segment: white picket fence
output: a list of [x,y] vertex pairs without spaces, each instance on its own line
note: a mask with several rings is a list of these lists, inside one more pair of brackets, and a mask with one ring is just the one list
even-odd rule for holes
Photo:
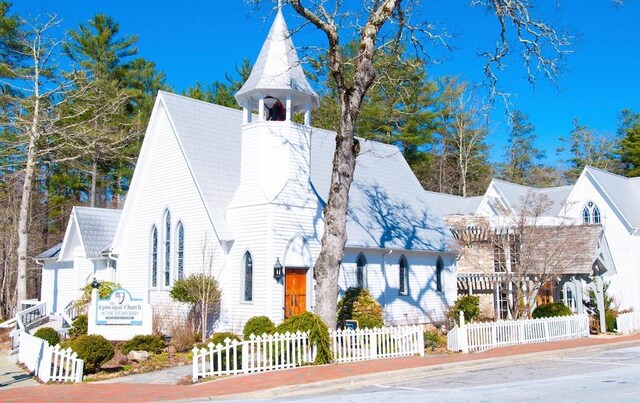
[[396,357],[412,355],[424,356],[424,334],[421,326],[404,326],[400,327],[387,327],[371,329],[349,329],[330,331],[331,347],[334,361],[339,363],[382,358]]
[[[210,343],[206,348],[193,347],[193,381],[206,377],[286,369],[309,364],[315,360],[317,350],[311,345],[307,333],[298,332],[294,334],[288,333],[257,336],[251,335],[248,341],[225,340],[225,344],[214,345]],[[424,355],[424,339],[422,326],[405,326],[403,327],[388,327],[377,329],[363,329],[330,331],[331,348],[335,362],[339,363],[371,359],[415,355]]]
[[640,312],[637,311],[627,312],[628,313],[619,314],[616,320],[617,329],[617,333],[626,334],[632,333],[640,330]]
[[209,343],[207,348],[193,348],[193,382],[202,377],[217,376],[285,369],[299,366],[313,362],[315,358],[315,350],[309,343],[308,334],[299,332],[257,336],[251,335],[250,340],[244,341],[231,340],[227,338],[224,345]]
[[589,322],[588,315],[581,315],[525,320],[502,321],[466,324],[461,313],[459,326],[455,326],[447,335],[447,342],[448,350],[468,352],[504,346],[588,337],[589,333]]
[[18,353],[18,362],[22,363],[40,379],[44,382],[81,382],[82,380],[84,365],[84,361],[78,358],[76,353],[69,349],[62,349],[59,344],[54,347],[49,346],[47,341],[35,337],[25,332],[20,332],[20,343]]

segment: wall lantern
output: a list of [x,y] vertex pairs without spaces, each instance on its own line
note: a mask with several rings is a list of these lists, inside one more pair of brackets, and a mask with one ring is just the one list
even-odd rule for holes
[[279,259],[278,257],[274,266],[273,270],[274,268],[273,276],[276,281],[279,281],[283,276],[283,267],[279,261]]
[[100,284],[94,276],[92,283],[91,284],[92,288],[97,289],[99,288]]

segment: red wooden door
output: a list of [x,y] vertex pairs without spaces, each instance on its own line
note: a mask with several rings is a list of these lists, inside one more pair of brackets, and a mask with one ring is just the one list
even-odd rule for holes
[[302,313],[306,311],[306,274],[307,268],[297,269],[286,268],[285,273],[285,318]]

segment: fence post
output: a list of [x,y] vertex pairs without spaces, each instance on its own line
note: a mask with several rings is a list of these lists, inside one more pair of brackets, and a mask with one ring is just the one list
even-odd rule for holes
[[544,322],[544,333],[545,341],[549,341],[550,340],[549,333],[549,322],[550,321],[546,320]]
[[465,320],[463,311],[460,311],[459,316],[459,321],[460,325],[459,328],[459,341],[461,349],[463,353],[468,353],[469,351],[467,330],[465,324]]
[[421,326],[416,325],[415,327],[418,333],[418,346],[416,346],[419,352],[420,357],[425,355],[424,330]]
[[192,351],[193,358],[192,365],[192,379],[195,383],[198,379],[198,361],[199,349],[195,346]]
[[369,355],[371,359],[375,359],[378,358],[377,353],[377,334],[376,329],[371,329],[369,330],[370,334],[370,338]]
[[246,373],[248,372],[249,364],[249,345],[248,347],[249,342],[253,343],[253,338],[251,338],[251,341],[244,341],[242,344],[242,367],[240,373]]

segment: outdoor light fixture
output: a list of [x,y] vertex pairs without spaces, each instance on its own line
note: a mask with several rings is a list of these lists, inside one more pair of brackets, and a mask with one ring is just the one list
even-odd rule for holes
[[279,258],[277,258],[276,262],[274,265],[274,273],[273,275],[275,280],[278,281],[283,277],[283,267],[279,261]]
[[100,284],[99,283],[95,277],[94,277],[92,282],[91,284],[92,288],[97,289],[98,289]]

